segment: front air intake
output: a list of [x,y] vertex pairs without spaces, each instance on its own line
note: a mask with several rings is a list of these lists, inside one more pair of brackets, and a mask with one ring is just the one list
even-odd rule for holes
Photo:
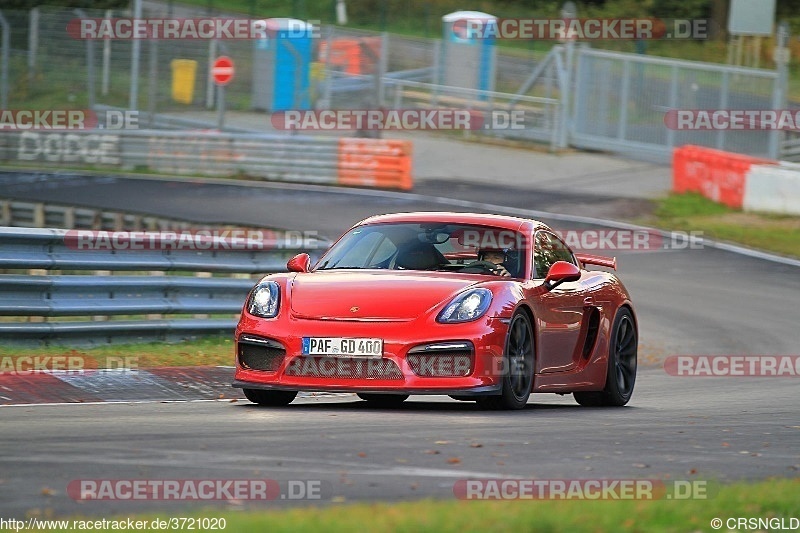
[[270,372],[276,372],[280,367],[286,355],[286,349],[278,342],[270,339],[249,335],[241,335],[237,345],[237,358],[240,366],[246,369]]

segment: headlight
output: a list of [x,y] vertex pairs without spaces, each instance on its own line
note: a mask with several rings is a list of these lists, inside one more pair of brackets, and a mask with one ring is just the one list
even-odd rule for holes
[[490,290],[482,288],[470,290],[455,297],[437,317],[437,321],[443,323],[451,323],[466,322],[478,319],[487,311],[492,299],[492,294]]
[[280,287],[275,281],[263,281],[258,283],[252,292],[248,300],[247,309],[250,314],[265,318],[274,318],[278,313],[280,301]]

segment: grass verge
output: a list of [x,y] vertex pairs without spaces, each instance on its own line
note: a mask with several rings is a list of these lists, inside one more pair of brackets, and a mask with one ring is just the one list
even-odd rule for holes
[[[211,511],[184,513],[184,516],[225,517],[227,532],[251,531],[290,532],[301,531],[360,532],[383,531],[412,532],[429,531],[438,533],[484,531],[589,532],[711,532],[711,519],[720,518],[725,531],[728,519],[741,517],[772,520],[770,529],[781,529],[781,518],[786,529],[800,516],[800,501],[796,498],[800,487],[800,479],[776,479],[755,483],[738,483],[722,486],[718,492],[705,500],[605,501],[435,501],[427,500],[398,503],[361,504],[273,511]],[[152,520],[156,515],[142,515],[135,519]]]
[[652,215],[637,221],[643,224],[670,230],[703,232],[703,236],[717,240],[734,242],[746,246],[787,256],[800,258],[800,217],[757,213],[746,213],[714,202],[696,193],[673,194],[658,200]]
[[[130,368],[233,365],[233,340],[229,337],[206,337],[197,340],[187,341],[172,344],[160,342],[127,344],[100,346],[86,349],[58,346],[37,348],[0,346],[0,358],[6,366],[15,365],[20,358],[38,358],[39,363],[50,368],[50,363],[60,369],[65,369],[63,365],[70,364],[67,358],[74,357],[72,365],[79,365],[83,368],[111,368],[123,366]],[[33,364],[25,361],[20,364]],[[57,359],[44,360],[48,357]]]

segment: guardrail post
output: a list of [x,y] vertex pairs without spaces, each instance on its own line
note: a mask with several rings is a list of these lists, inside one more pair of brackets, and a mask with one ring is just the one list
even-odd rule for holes
[[75,229],[75,207],[66,207],[63,211],[63,229]]
[[45,213],[44,204],[38,203],[34,205],[32,214],[33,220],[33,226],[37,228],[45,228]]
[[2,200],[0,203],[0,225],[7,226],[12,226],[11,211],[10,200]]

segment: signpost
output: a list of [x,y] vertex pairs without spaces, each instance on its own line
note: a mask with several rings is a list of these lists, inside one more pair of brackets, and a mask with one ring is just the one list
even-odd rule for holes
[[212,78],[217,87],[217,115],[218,129],[222,132],[224,125],[225,101],[225,86],[233,79],[235,70],[233,60],[226,56],[220,56],[215,60],[211,69]]

